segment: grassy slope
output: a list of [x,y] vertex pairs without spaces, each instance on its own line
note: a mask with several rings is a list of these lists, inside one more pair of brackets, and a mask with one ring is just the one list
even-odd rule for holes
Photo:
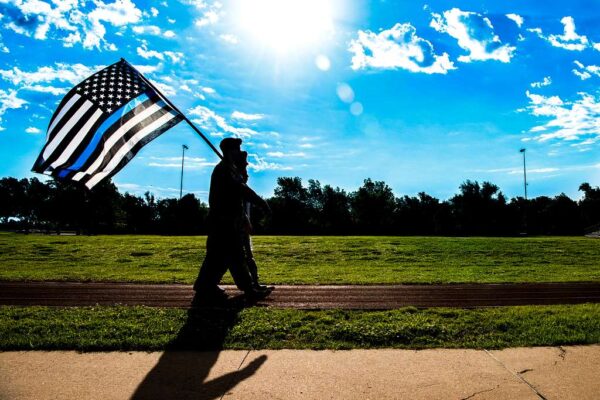
[[[337,284],[346,283],[361,284],[384,283],[528,282],[547,282],[600,281],[600,240],[575,237],[499,238],[393,237],[255,237],[255,252],[263,281],[274,284]],[[192,283],[204,254],[205,237],[122,236],[66,237],[6,234],[0,233],[0,280],[76,280]],[[226,283],[232,279],[226,274]]]
[[287,309],[250,308],[240,311],[197,311],[188,316],[186,310],[137,307],[88,307],[82,308],[0,307],[0,350],[19,349],[137,350],[161,350],[167,348],[217,349],[312,348],[424,348],[438,347],[459,348],[498,348],[502,347],[600,343],[600,304],[583,305],[506,307],[474,310],[436,308],[424,310],[412,308],[376,312],[354,311],[302,311]]

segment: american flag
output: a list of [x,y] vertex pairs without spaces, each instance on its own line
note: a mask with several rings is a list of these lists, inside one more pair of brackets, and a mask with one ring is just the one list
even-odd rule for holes
[[45,145],[34,165],[33,171],[63,179],[77,181],[85,184],[90,189],[104,179],[113,176],[131,160],[143,146],[180,122],[184,117],[179,111],[170,106],[151,84],[132,66],[122,58],[120,61],[107,67],[86,79],[69,91],[50,120]]

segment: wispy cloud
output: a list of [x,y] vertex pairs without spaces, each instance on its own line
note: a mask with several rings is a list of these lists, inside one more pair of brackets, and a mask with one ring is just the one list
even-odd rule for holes
[[[142,195],[147,192],[148,192],[160,198],[173,197],[179,197],[180,188],[149,185],[142,185],[135,183],[126,183],[114,182],[120,191],[122,191],[137,195]],[[195,195],[206,202],[208,195],[208,191],[196,189],[189,190],[184,187],[184,194],[190,193]]]
[[29,127],[25,129],[26,134],[27,133],[34,134],[38,134],[42,132],[39,128],[33,127]]
[[93,9],[86,8],[85,2],[72,1],[56,1],[48,2],[39,0],[37,1],[18,1],[2,4],[1,11],[4,17],[4,26],[18,34],[32,37],[38,40],[46,40],[50,37],[62,41],[64,47],[71,47],[79,43],[85,49],[104,49],[113,51],[117,50],[116,45],[105,40],[106,25],[121,27],[139,22],[143,14],[131,0],[120,0],[108,4],[100,0],[93,1]]
[[285,166],[278,163],[266,161],[264,158],[256,154],[248,154],[249,162],[248,166],[252,171],[258,172],[268,170],[281,170],[279,171],[288,170],[293,170],[292,166]]
[[284,152],[278,151],[276,152],[267,152],[267,156],[275,158],[294,158],[299,157],[301,158],[306,157],[306,153],[302,152]]
[[555,34],[545,35],[541,28],[535,28],[529,29],[529,31],[535,33],[541,38],[549,42],[552,46],[561,48],[572,51],[582,51],[591,45],[586,35],[577,35],[574,18],[570,16],[566,16],[561,19],[561,23],[563,24],[564,30],[563,34]]
[[[7,91],[0,89],[0,124],[2,124],[2,117],[8,109],[18,109],[23,107],[28,103],[26,100],[22,99],[17,96],[18,92],[15,90],[10,89]],[[0,125],[0,131],[6,129]]]
[[[181,168],[181,157],[156,157],[154,156],[149,158],[150,161],[146,165],[152,167],[165,168]],[[216,162],[212,161],[208,161],[206,158],[198,157],[185,157],[185,168],[197,170],[198,169],[202,169],[216,165]]]
[[439,55],[435,53],[432,43],[427,40],[417,36],[415,28],[409,23],[397,23],[391,28],[377,33],[367,30],[358,30],[358,37],[350,42],[349,50],[352,54],[352,69],[356,70],[369,68],[374,69],[402,69],[417,73],[434,74],[444,74],[455,68],[447,53]]
[[259,134],[259,132],[253,129],[246,127],[238,127],[228,123],[226,119],[207,107],[203,106],[197,106],[188,110],[189,114],[196,117],[193,122],[212,132],[213,136],[223,136],[223,134],[228,133],[237,137],[246,138],[254,136]]
[[506,17],[515,22],[516,26],[520,28],[523,24],[524,20],[523,17],[517,14],[511,13],[507,14],[506,13]]
[[170,39],[176,37],[176,34],[171,30],[163,30],[159,27],[155,25],[140,25],[132,27],[133,32],[139,35],[149,35],[162,37]]
[[238,111],[233,111],[231,115],[231,118],[236,119],[250,121],[260,120],[264,118],[264,114],[251,114],[245,113]]
[[465,62],[496,60],[506,63],[510,62],[516,48],[507,44],[503,44],[499,37],[495,32],[491,21],[487,17],[475,12],[462,11],[456,7],[441,14],[432,13],[432,19],[430,26],[439,32],[446,33],[457,40],[459,46],[464,50],[469,51],[467,55],[458,56],[458,61]]
[[530,86],[534,88],[540,88],[542,87],[551,85],[552,81],[551,77],[549,76],[545,76],[542,81],[535,82],[531,83],[531,85]]
[[573,68],[572,72],[582,80],[586,80],[590,78],[594,75],[600,78],[600,66],[594,65],[590,65],[586,66],[577,60],[574,61],[577,68]]
[[169,60],[174,63],[182,63],[184,58],[184,54],[182,52],[166,51],[161,52],[153,50],[149,50],[145,41],[136,50],[137,54],[143,58],[148,59],[155,58],[162,61],[165,60]]
[[536,134],[535,139],[541,142],[551,140],[560,140],[575,141],[589,139],[596,141],[600,136],[600,124],[597,123],[600,118],[600,97],[591,94],[580,92],[578,99],[570,102],[565,102],[558,96],[545,96],[531,93],[527,90],[526,94],[529,99],[529,105],[527,109],[532,115],[540,117],[545,117],[549,119],[547,122],[537,125],[530,129],[531,132]]

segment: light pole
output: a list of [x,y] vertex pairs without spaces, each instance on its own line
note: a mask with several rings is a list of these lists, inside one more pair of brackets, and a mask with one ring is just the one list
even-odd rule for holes
[[183,186],[183,182],[184,164],[185,150],[189,149],[188,148],[188,146],[184,144],[182,146],[182,160],[181,169],[180,188],[180,194],[179,199],[181,199],[182,195]]
[[527,194],[527,189],[526,170],[526,155],[525,157],[526,150],[525,148],[521,148],[520,151],[523,155],[523,164],[524,184],[524,197],[526,201],[528,197]]

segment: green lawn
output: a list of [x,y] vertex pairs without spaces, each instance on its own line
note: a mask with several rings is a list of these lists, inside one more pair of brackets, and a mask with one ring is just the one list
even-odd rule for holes
[[98,307],[66,308],[0,306],[0,350],[36,349],[119,350],[205,349],[287,349],[410,348],[414,349],[440,347],[453,348],[498,348],[518,346],[541,346],[600,343],[600,304],[578,305],[504,307],[472,310],[439,308],[421,310],[410,308],[379,312],[330,310],[326,311],[305,311],[289,309],[249,308],[241,310],[213,310],[193,311],[140,307]]
[[[263,281],[273,284],[356,284],[497,282],[555,282],[600,281],[600,240],[579,237],[479,238],[419,237],[289,237],[261,236],[254,238],[255,252]],[[0,233],[0,280],[56,280],[166,282],[192,283],[204,255],[205,237],[123,236],[49,236]],[[227,274],[224,281],[230,284],[231,278]]]

